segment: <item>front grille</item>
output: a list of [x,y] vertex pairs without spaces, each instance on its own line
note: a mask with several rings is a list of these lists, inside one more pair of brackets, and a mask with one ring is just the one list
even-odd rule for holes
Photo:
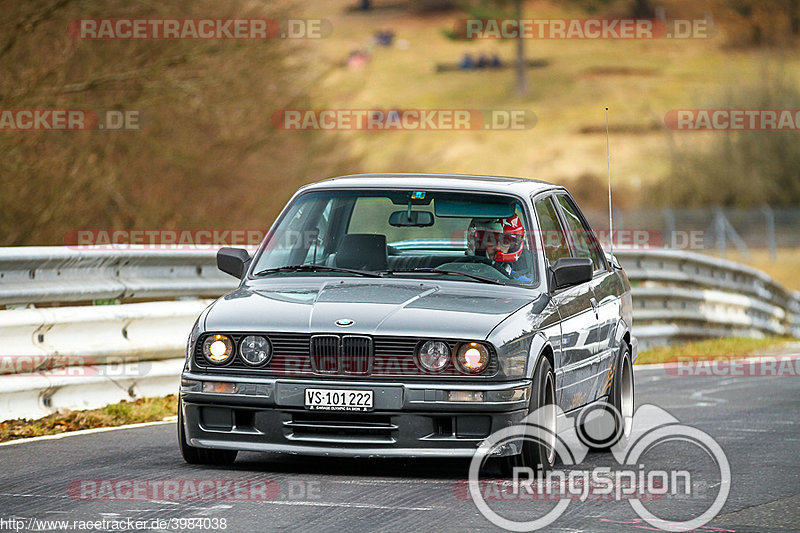
[[[426,339],[413,337],[320,334],[314,335],[299,333],[265,333],[228,333],[238,347],[240,341],[245,335],[262,334],[270,339],[273,355],[268,365],[256,368],[246,365],[236,354],[233,361],[223,366],[210,365],[202,355],[202,343],[205,337],[199,338],[194,351],[194,367],[203,370],[212,369],[216,373],[234,373],[246,371],[248,375],[282,376],[291,377],[336,376],[361,377],[367,376],[392,377],[433,377],[462,378],[466,377],[450,364],[445,370],[437,374],[426,373],[417,366],[415,354],[417,346]],[[487,370],[479,376],[470,376],[471,380],[491,377],[497,373],[499,365],[494,350],[490,348],[492,355]],[[453,353],[462,340],[445,340]]]
[[370,373],[373,353],[372,348],[372,338],[365,336],[348,335],[340,337],[336,335],[316,335],[311,337],[310,348],[312,370],[317,373],[328,374],[365,375]]
[[342,340],[342,357],[340,360],[340,372],[344,374],[355,375],[365,375],[371,372],[373,352],[372,338],[364,336],[344,336]]
[[334,374],[339,372],[340,337],[334,335],[316,335],[311,338],[310,347],[311,363],[313,371],[317,373],[323,373]]

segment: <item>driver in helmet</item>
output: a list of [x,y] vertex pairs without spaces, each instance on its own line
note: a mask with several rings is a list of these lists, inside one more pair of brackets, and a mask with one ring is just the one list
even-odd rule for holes
[[525,230],[518,216],[515,214],[510,217],[502,219],[473,219],[468,229],[467,242],[467,255],[471,255],[488,258],[493,266],[511,279],[526,281],[532,281],[523,267],[519,262],[523,250],[525,239]]

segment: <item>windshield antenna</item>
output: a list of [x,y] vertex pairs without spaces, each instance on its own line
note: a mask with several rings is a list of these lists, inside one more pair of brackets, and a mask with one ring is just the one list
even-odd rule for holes
[[607,150],[608,180],[608,194],[609,216],[609,239],[610,253],[613,264],[614,259],[613,250],[613,220],[612,207],[611,184],[610,150],[609,137],[609,121],[608,114],[609,108],[605,106],[606,118]]

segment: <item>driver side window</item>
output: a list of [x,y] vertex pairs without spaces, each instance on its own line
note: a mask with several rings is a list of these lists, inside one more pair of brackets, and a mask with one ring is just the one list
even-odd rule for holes
[[558,216],[551,197],[547,197],[536,201],[535,206],[536,213],[539,220],[542,244],[543,244],[545,255],[550,265],[553,265],[559,259],[563,257],[570,257],[570,251],[566,239],[565,233]]
[[562,209],[578,256],[581,257],[591,258],[594,272],[606,268],[601,258],[599,246],[596,238],[591,228],[585,225],[578,214],[577,208],[567,196],[560,193],[557,197]]

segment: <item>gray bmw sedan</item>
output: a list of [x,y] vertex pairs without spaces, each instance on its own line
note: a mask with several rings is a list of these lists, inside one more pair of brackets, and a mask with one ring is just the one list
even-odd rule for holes
[[552,432],[552,438],[511,442],[496,452],[522,464],[548,469],[555,460],[556,407],[571,416],[595,408],[611,414],[613,429],[590,446],[603,449],[626,437],[630,430],[634,397],[632,364],[636,355],[629,280],[613,257],[604,253],[576,203],[563,187],[529,179],[482,176],[408,174],[378,174],[334,178],[303,187],[292,197],[253,256],[243,249],[222,248],[217,255],[219,269],[242,280],[237,289],[219,298],[202,313],[191,332],[181,381],[178,435],[183,458],[190,463],[229,464],[240,450],[355,457],[471,457],[480,443],[493,432],[519,423],[532,412],[544,413],[539,423]]

